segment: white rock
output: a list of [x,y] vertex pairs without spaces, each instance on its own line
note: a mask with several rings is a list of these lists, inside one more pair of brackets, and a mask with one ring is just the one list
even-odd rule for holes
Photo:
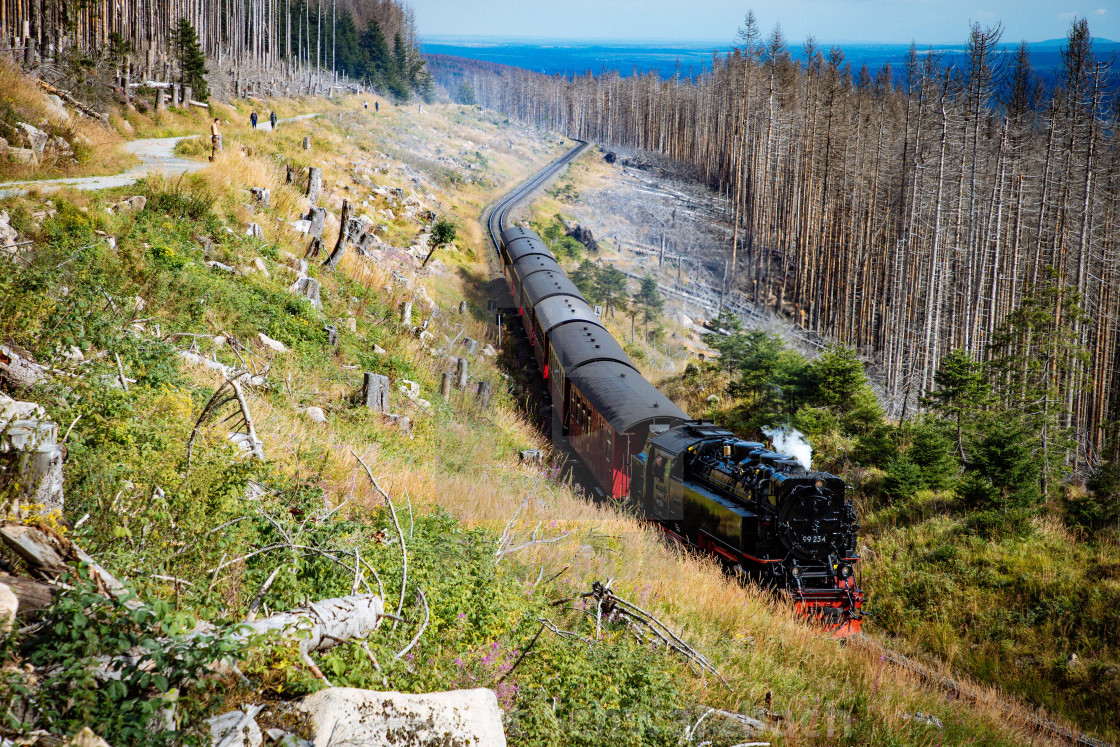
[[248,225],[244,234],[249,237],[260,238],[264,238],[263,230],[258,223],[253,222]]
[[259,747],[263,742],[263,735],[254,718],[255,710],[251,708],[248,712],[232,711],[209,719],[212,744],[216,745],[221,744],[235,745],[239,747]]
[[293,222],[290,224],[293,230],[300,233],[306,234],[310,231],[311,221],[309,220],[305,220],[301,219]]
[[222,335],[218,335],[213,338],[213,343],[215,347],[220,348],[227,344],[228,340],[226,336]]
[[414,381],[403,379],[398,382],[398,388],[401,393],[410,399],[414,399],[420,395],[420,385]]
[[325,413],[321,408],[312,406],[313,407],[308,407],[305,414],[313,422],[324,424],[328,422]]
[[455,745],[459,747],[505,747],[506,743],[500,710],[494,692],[487,689],[464,690],[414,695],[395,692],[379,692],[349,688],[327,688],[303,699],[296,707],[309,715],[315,731],[314,747],[325,747],[329,744],[377,745]]
[[497,351],[492,346],[488,344],[482,350],[482,354],[487,357],[494,357],[497,355]]
[[266,264],[261,257],[255,257],[252,261],[252,266],[258,271],[262,273],[267,277],[270,277]]
[[18,599],[15,594],[7,584],[0,583],[0,631],[6,633],[11,630],[12,625],[15,620],[18,607]]
[[386,355],[386,350],[381,347],[375,343],[373,347],[374,354],[382,355]]
[[279,353],[286,353],[290,351],[282,342],[272,339],[262,332],[263,333],[258,333],[258,338],[263,345]]

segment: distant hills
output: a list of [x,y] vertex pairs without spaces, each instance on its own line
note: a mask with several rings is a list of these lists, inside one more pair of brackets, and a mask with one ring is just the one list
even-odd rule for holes
[[[724,54],[732,48],[728,42],[598,41],[433,36],[423,41],[422,49],[424,53],[448,55],[514,66],[548,74],[582,74],[588,72],[616,71],[623,76],[654,71],[665,77],[677,75],[691,78],[711,68],[713,52]],[[855,74],[865,63],[873,72],[890,63],[897,77],[911,45],[893,43],[838,43]],[[1060,59],[1060,50],[1067,40],[1060,38],[1030,43],[1033,65],[1044,82],[1051,83]],[[963,41],[959,44],[918,45],[919,53],[927,54],[931,51],[944,57],[944,64],[957,64],[958,57],[963,60],[966,47]],[[1104,60],[1120,52],[1120,43],[1098,37],[1094,42],[1094,49],[1098,59]],[[1005,54],[1013,54],[1019,42],[1010,40],[1000,47]],[[801,59],[801,40],[790,46],[793,57]],[[831,45],[819,42],[826,51]]]

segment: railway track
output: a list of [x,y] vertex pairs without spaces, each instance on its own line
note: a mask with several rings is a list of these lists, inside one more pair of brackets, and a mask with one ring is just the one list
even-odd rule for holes
[[539,172],[504,196],[491,208],[486,220],[487,228],[496,252],[500,251],[501,233],[508,213],[521,202],[551,179],[576,158],[590,145],[586,142],[577,140],[579,144],[551,163]]
[[[973,687],[942,675],[864,634],[858,634],[843,640],[849,645],[862,647],[878,654],[891,663],[910,672],[927,685],[943,691],[948,697],[980,702],[982,698]],[[496,252],[500,253],[502,231],[508,213],[575,159],[588,147],[588,143],[580,141],[578,145],[507,194],[493,205],[486,217],[487,228]],[[1035,733],[1051,739],[1083,747],[1114,747],[1118,746],[1058,723],[1030,710],[1029,706],[1021,705],[1013,706],[1005,701],[984,699],[1003,712],[1009,721],[1017,722]],[[662,286],[661,291],[706,309],[719,309],[718,293],[698,293],[681,288]],[[766,315],[756,309],[740,294],[722,298],[723,305],[745,319],[764,320]],[[806,337],[802,342],[817,348],[824,347],[820,341]],[[628,276],[638,278],[636,274],[626,272]]]

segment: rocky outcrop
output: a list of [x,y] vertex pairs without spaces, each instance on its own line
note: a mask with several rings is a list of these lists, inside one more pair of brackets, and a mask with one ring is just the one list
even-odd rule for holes
[[311,718],[315,733],[314,747],[325,747],[329,744],[396,745],[400,747],[440,746],[453,747],[503,747],[506,743],[500,710],[494,692],[487,689],[464,690],[413,695],[396,692],[380,692],[349,688],[327,688],[305,698],[297,706]]

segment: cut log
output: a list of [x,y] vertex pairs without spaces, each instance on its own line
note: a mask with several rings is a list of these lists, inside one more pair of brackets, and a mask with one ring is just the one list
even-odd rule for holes
[[378,627],[384,614],[383,600],[378,596],[365,594],[323,600],[298,609],[245,623],[249,630],[243,636],[272,632],[277,632],[286,636],[299,635],[298,645],[301,654],[324,650],[353,639],[364,638]]
[[17,391],[28,388],[42,381],[46,375],[46,369],[7,347],[0,345],[0,384],[12,391]]
[[23,618],[28,617],[39,610],[49,606],[58,590],[52,585],[26,577],[0,574],[0,584],[7,586],[15,596],[18,601],[17,618]]

